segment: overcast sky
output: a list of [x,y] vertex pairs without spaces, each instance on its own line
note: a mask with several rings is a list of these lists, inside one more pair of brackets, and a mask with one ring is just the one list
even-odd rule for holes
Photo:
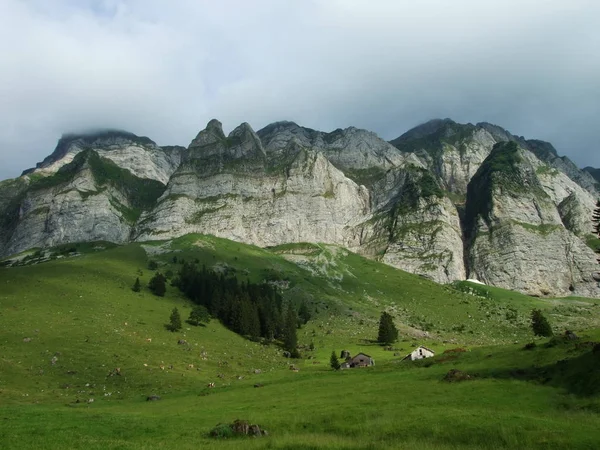
[[369,129],[388,140],[431,118],[448,117],[460,122],[488,121],[503,126],[515,134],[547,140],[580,165],[600,165],[600,0],[218,0],[0,0],[0,179],[16,176],[52,152],[61,133],[92,128],[117,128],[148,136],[160,144],[187,145],[213,116],[223,122],[226,133],[245,120],[256,130],[276,120],[292,120],[302,125],[326,131],[351,126]]

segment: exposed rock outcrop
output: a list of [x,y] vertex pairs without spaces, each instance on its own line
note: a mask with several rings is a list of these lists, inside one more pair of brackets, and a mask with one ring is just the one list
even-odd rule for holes
[[161,148],[147,137],[140,137],[127,132],[112,130],[103,131],[85,134],[71,134],[65,135],[60,139],[54,152],[43,161],[37,164],[36,168],[27,170],[24,174],[34,174],[46,176],[55,174],[60,168],[69,163],[81,152],[87,150],[92,150],[113,161],[120,167],[128,170],[137,177],[156,180],[166,185],[170,177],[179,165],[185,151],[183,147],[174,146]]
[[[597,285],[591,277],[594,268],[594,253],[574,232],[564,227],[559,209],[538,178],[530,156],[514,142],[497,144],[490,155],[470,182],[468,189],[466,220],[468,275],[491,285],[514,289],[533,295],[598,295]],[[577,208],[563,206],[563,213],[572,212]],[[579,226],[576,219],[572,225],[573,231]]]
[[226,135],[219,121],[212,119],[187,147],[160,147],[147,138],[116,131],[63,136],[53,154],[18,179],[0,182],[0,255],[70,242],[100,240],[119,242],[165,239],[193,232],[206,233],[262,246],[305,241],[338,245],[443,283],[472,276],[489,284],[538,295],[600,295],[597,284],[590,276],[596,269],[594,252],[589,248],[592,212],[599,193],[593,170],[580,171],[568,158],[561,158],[550,144],[518,137],[489,123],[459,124],[449,119],[429,121],[388,143],[371,132],[350,127],[327,133],[299,126],[292,122],[275,122],[256,133],[245,122]]
[[129,241],[132,228],[142,209],[151,207],[164,188],[158,181],[139,179],[110,161],[102,158],[95,152],[87,150],[77,154],[71,162],[62,167],[53,175],[33,181],[15,199],[13,214],[13,225],[3,228],[6,239],[2,254],[9,255],[29,248],[54,246],[65,243],[102,240],[120,243]]
[[225,137],[212,120],[191,144],[188,159],[173,176],[164,195],[159,199],[158,206],[140,222],[137,240],[171,237],[193,232],[206,233],[263,246],[280,244],[286,242],[334,242],[354,249],[361,242],[352,227],[369,214],[369,191],[346,177],[319,152],[303,148],[296,143],[293,150],[268,161],[261,141],[248,125],[244,124]]

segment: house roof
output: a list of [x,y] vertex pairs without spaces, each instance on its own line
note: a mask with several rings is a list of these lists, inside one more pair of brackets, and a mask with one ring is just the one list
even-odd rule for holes
[[436,353],[434,351],[429,348],[425,347],[424,345],[420,345],[414,350],[419,350],[421,348],[428,351],[432,353]]
[[361,355],[368,357],[366,358],[371,358],[370,356],[366,354],[361,352],[362,353],[359,353],[352,358],[352,359],[356,358]]
[[436,353],[432,350],[424,346],[420,346],[415,349],[418,350],[420,348],[427,350],[430,352],[435,354]]
[[420,349],[424,349],[434,354],[436,353],[432,350],[424,346],[419,346],[417,347],[406,355],[402,360],[402,361],[409,358],[414,352]]

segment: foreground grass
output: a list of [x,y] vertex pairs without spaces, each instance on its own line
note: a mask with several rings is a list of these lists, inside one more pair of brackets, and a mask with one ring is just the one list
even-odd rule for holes
[[[429,367],[390,363],[376,368],[336,373],[324,370],[295,373],[284,371],[257,379],[264,379],[264,388],[255,388],[249,383],[219,388],[208,393],[199,388],[177,394],[157,402],[146,402],[142,399],[69,407],[65,405],[16,405],[0,408],[3,425],[0,435],[7,448],[63,448],[66,442],[69,448],[241,448],[440,448],[506,449],[523,448],[594,448],[600,438],[597,399],[577,397],[557,388],[519,380],[485,377],[460,383],[445,383],[440,380],[450,367],[458,365],[465,370],[475,370],[485,356],[480,352],[452,362],[437,363]],[[237,418],[243,418],[262,425],[271,433],[269,438],[214,442],[206,435],[216,423],[232,421]],[[499,355],[487,358],[485,367],[492,369],[515,353],[517,349],[503,348]]]
[[[597,302],[589,299],[542,300],[491,288],[485,297],[441,286],[335,248],[320,246],[289,246],[267,250],[209,237],[189,236],[167,244],[132,245],[98,252],[91,245],[84,255],[27,267],[0,268],[0,440],[3,448],[123,448],[267,448],[548,449],[597,448],[600,441],[600,355],[581,342],[600,340],[600,332],[585,332],[577,342],[539,341],[533,350],[523,351],[523,344],[533,339],[524,320],[531,307],[541,307],[560,326],[575,325],[578,332],[597,323]],[[150,258],[159,261],[161,271],[178,268],[172,258],[198,259],[200,264],[230,268],[239,276],[256,281],[277,277],[288,283],[285,294],[288,301],[308,301],[314,309],[314,318],[298,332],[306,360],[293,361],[301,370],[294,373],[276,345],[265,346],[240,338],[214,321],[205,327],[187,327],[175,334],[163,328],[173,307],[178,307],[185,319],[191,305],[170,286],[164,299],[129,289],[138,275],[145,286],[153,273],[146,269],[150,247],[159,248]],[[238,418],[260,424],[271,433],[267,438],[216,441],[207,435],[217,423],[228,423]],[[376,321],[381,309],[393,310],[403,336],[390,352],[370,341],[376,334]],[[371,354],[378,365],[367,369],[332,372],[328,367],[329,353],[343,349]],[[399,362],[417,343],[424,343],[438,351],[435,358],[417,363]],[[472,380],[452,384],[441,380],[454,367],[473,375]],[[442,354],[460,345],[470,351]],[[146,402],[148,395],[161,395],[161,401]],[[515,310],[518,318],[506,319],[506,312]],[[457,324],[466,324],[465,331],[452,330]]]

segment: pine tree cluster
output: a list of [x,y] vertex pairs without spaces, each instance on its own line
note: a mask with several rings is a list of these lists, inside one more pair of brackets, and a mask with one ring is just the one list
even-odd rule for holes
[[178,287],[194,304],[205,306],[212,316],[220,320],[223,325],[236,333],[253,338],[279,339],[283,341],[285,349],[293,354],[297,353],[296,347],[297,343],[296,331],[298,324],[298,317],[293,307],[283,308],[282,298],[275,288],[268,284],[256,284],[249,281],[239,282],[236,277],[217,273],[204,267],[200,269],[194,264],[185,262],[172,284]]

